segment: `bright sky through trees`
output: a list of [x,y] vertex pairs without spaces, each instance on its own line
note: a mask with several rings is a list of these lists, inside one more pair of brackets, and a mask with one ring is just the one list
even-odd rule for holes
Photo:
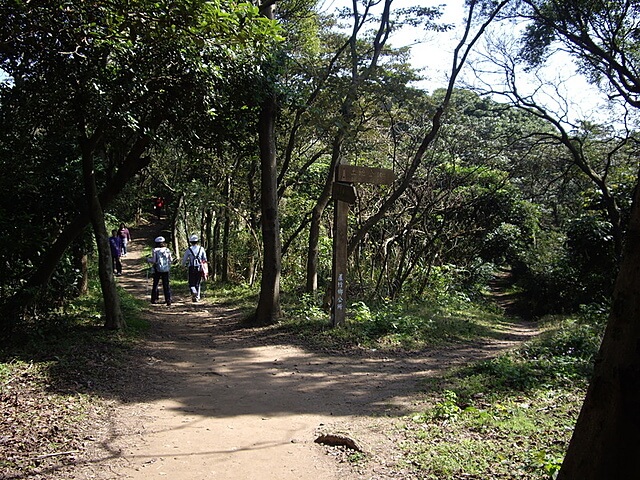
[[[453,53],[464,26],[466,11],[463,0],[451,0],[446,2],[435,0],[396,0],[398,8],[417,5],[424,6],[441,6],[442,13],[441,24],[450,24],[454,27],[448,32],[425,31],[415,27],[406,27],[390,36],[390,44],[396,47],[410,46],[412,51],[412,63],[426,79],[417,85],[430,92],[438,88],[446,87],[452,64]],[[584,76],[577,72],[577,65],[566,52],[558,51],[549,60],[548,64],[539,71],[540,79],[522,69],[518,70],[519,86],[523,92],[530,94],[536,91],[536,100],[547,106],[550,110],[558,112],[565,109],[568,119],[587,119],[607,122],[608,110],[603,108],[604,96],[595,86],[589,84]],[[485,40],[479,44],[475,54],[471,56],[469,66],[464,69],[458,86],[485,89],[491,88],[499,90],[504,74],[497,71],[497,67],[491,64],[491,59],[497,57],[494,42],[510,38],[515,41],[520,28],[512,23],[502,23],[494,25],[486,35]],[[324,0],[320,5],[320,10],[328,13],[340,8],[351,8],[352,0]],[[540,80],[548,85],[540,89]],[[495,96],[496,101],[505,101],[499,96]]]

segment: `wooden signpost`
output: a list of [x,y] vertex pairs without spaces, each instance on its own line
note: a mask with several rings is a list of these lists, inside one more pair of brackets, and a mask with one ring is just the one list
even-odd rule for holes
[[332,197],[335,201],[334,218],[333,258],[332,281],[332,325],[336,326],[344,324],[346,315],[347,255],[347,219],[350,205],[355,203],[356,195],[352,183],[393,184],[394,175],[392,170],[386,169],[346,165],[338,165],[336,173],[336,179],[332,187]]

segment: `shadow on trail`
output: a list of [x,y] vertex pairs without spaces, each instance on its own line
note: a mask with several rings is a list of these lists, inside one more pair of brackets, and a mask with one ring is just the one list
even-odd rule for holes
[[137,363],[135,385],[125,385],[120,395],[130,401],[151,401],[161,398],[171,398],[180,405],[174,408],[187,412],[220,417],[251,415],[269,416],[284,413],[306,414],[311,413],[335,416],[356,415],[400,415],[408,413],[402,400],[418,391],[424,378],[442,373],[447,368],[480,358],[490,357],[499,353],[500,345],[443,349],[415,357],[353,357],[321,355],[273,342],[273,338],[260,336],[259,332],[233,329],[227,322],[239,321],[231,312],[224,313],[226,321],[217,323],[215,319],[190,315],[184,311],[162,313],[162,320],[156,321]]
[[[91,393],[127,403],[171,400],[174,410],[205,417],[228,418],[246,415],[274,416],[288,414],[318,414],[336,417],[343,416],[401,415],[410,413],[411,404],[407,401],[421,389],[424,379],[441,375],[448,369],[465,363],[495,356],[505,349],[531,337],[532,329],[520,324],[506,333],[498,331],[485,333],[495,339],[487,342],[439,348],[413,355],[395,355],[391,353],[365,352],[357,356],[335,355],[313,351],[292,343],[288,336],[274,328],[244,329],[239,327],[240,311],[205,303],[193,304],[187,300],[187,293],[174,290],[174,306],[150,305],[145,315],[151,326],[146,338],[130,351],[128,362],[111,375],[112,383],[88,382]],[[152,224],[134,231],[135,241],[130,245],[129,253],[123,260],[125,275],[118,280],[123,287],[138,298],[149,300],[150,281],[143,257],[144,246],[152,246],[154,234],[162,230],[162,226]],[[174,252],[176,258],[181,259],[181,252]]]
[[[174,290],[174,304],[169,309],[163,305],[150,305],[146,315],[151,327],[147,338],[135,351],[121,383],[101,392],[98,387],[93,393],[106,396],[114,394],[123,401],[129,402],[171,399],[177,402],[174,409],[203,416],[232,417],[243,415],[318,414],[335,416],[358,415],[401,415],[409,413],[406,399],[418,392],[425,378],[442,374],[448,368],[469,362],[498,355],[504,349],[530,337],[531,331],[525,327],[512,329],[508,335],[498,331],[485,333],[500,340],[470,345],[457,345],[411,355],[381,354],[377,352],[365,352],[356,356],[335,355],[315,352],[300,345],[293,345],[289,337],[273,328],[253,329],[240,328],[241,315],[239,311],[205,303],[193,304],[187,300],[187,293]],[[125,288],[138,297],[147,299],[150,285],[145,268],[140,268],[142,244],[138,241],[124,261],[126,274],[120,280]]]
[[[110,400],[113,409],[126,410],[123,415],[101,416],[96,425],[96,436],[98,453],[84,463],[98,473],[108,463],[125,457],[145,474],[144,469],[159,458],[189,461],[210,456],[233,458],[240,451],[265,452],[264,456],[275,455],[269,468],[276,464],[285,465],[284,456],[276,457],[275,446],[292,446],[292,439],[308,438],[319,424],[358,417],[393,417],[413,413],[415,394],[424,388],[425,379],[442,376],[448,369],[482,359],[492,358],[534,335],[534,326],[514,319],[511,325],[504,323],[492,329],[471,332],[488,340],[466,343],[409,354],[361,350],[347,354],[327,352],[276,327],[241,329],[242,312],[230,306],[191,302],[185,286],[173,284],[173,306],[148,305],[143,314],[150,326],[149,330],[125,352],[113,352],[124,344],[118,333],[96,336],[95,342],[71,347],[75,363],[46,354],[52,365],[49,371],[50,391],[86,393]],[[153,245],[153,239],[166,228],[154,223],[132,229],[134,240],[123,260],[123,274],[117,282],[136,298],[149,302],[151,283],[144,257]],[[162,441],[149,450],[121,450],[121,440],[134,444],[160,433]],[[214,432],[208,443],[202,439],[209,429]],[[171,274],[173,280],[184,272],[175,268]],[[172,252],[179,262],[183,252]],[[266,428],[271,435],[256,435]],[[302,455],[298,449],[291,456]]]

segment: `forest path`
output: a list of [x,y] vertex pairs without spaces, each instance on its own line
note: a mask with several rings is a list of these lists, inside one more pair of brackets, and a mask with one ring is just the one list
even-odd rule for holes
[[[96,478],[199,480],[315,480],[408,478],[395,466],[396,446],[390,427],[395,418],[412,412],[412,401],[425,378],[440,375],[453,366],[497,355],[536,334],[535,325],[517,321],[491,333],[491,341],[439,349],[412,355],[381,354],[373,351],[354,356],[313,352],[296,345],[285,335],[275,329],[239,329],[239,312],[222,305],[191,302],[186,291],[174,289],[173,306],[151,305],[144,315],[152,325],[136,352],[137,365],[118,388],[120,402],[114,410],[113,427],[103,445],[111,454],[94,463]],[[118,280],[123,287],[139,298],[149,298],[150,287],[142,257],[145,244],[150,245],[158,230],[152,226],[132,230],[136,238],[123,260],[124,275]],[[320,432],[347,433],[365,446],[369,460],[358,470],[343,462],[340,454],[314,442]]]

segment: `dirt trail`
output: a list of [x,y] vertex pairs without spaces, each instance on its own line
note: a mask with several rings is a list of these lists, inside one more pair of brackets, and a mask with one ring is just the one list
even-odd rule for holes
[[[393,417],[410,412],[412,399],[424,378],[439,374],[453,365],[491,356],[530,337],[535,331],[525,324],[517,324],[494,341],[473,346],[439,350],[418,356],[384,357],[375,352],[357,357],[332,356],[306,351],[271,329],[246,330],[238,328],[239,312],[207,303],[192,304],[185,293],[174,288],[173,306],[151,305],[147,314],[151,325],[148,337],[139,348],[140,364],[134,370],[135,376],[121,387],[120,398],[127,398],[114,409],[113,428],[103,445],[110,453],[94,463],[94,472],[104,478],[195,480],[213,479],[218,480],[314,480],[407,478],[393,466],[393,439],[387,434]],[[357,472],[327,453],[327,448],[313,441],[320,432],[348,433],[365,446],[370,458],[365,471]],[[129,254],[123,259],[124,273],[118,282],[136,295],[149,299],[150,283],[140,260],[145,240],[137,239],[130,247]]]

